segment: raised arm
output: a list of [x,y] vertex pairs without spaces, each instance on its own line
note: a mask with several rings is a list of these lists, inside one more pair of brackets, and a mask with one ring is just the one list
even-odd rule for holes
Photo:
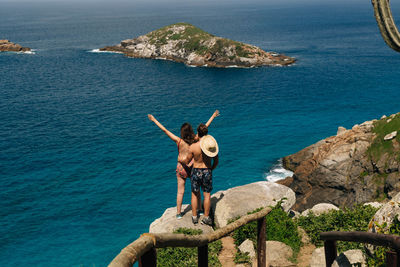
[[161,123],[157,121],[153,115],[149,114],[148,115],[149,120],[154,122],[166,135],[167,133],[167,136],[175,142],[177,142],[179,141],[179,137],[178,137],[166,129]]
[[220,115],[219,110],[215,110],[215,111],[205,125],[208,127],[209,127],[209,126],[214,119],[216,117]]

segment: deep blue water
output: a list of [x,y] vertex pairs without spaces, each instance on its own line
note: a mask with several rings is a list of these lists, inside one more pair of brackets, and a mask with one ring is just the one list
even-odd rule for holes
[[[0,39],[8,39],[36,50],[34,55],[7,53],[0,54],[0,266],[105,266],[125,246],[147,231],[150,223],[161,215],[165,208],[175,206],[176,188],[175,170],[177,153],[175,144],[145,117],[150,112],[170,130],[178,134],[181,123],[188,121],[195,126],[206,121],[216,108],[222,113],[210,126],[210,133],[217,138],[220,148],[220,165],[214,174],[214,191],[262,180],[279,159],[335,133],[338,126],[350,127],[364,121],[399,112],[400,55],[391,50],[384,44],[373,16],[372,5],[367,1],[334,2],[292,1],[268,2],[251,0],[242,3],[225,1],[139,3],[76,3],[72,4],[0,2]],[[266,50],[281,52],[299,59],[295,66],[287,67],[268,67],[252,69],[222,69],[192,68],[175,62],[127,58],[119,54],[95,53],[91,50],[132,38],[163,26],[182,21],[189,22],[213,34],[256,45]],[[393,6],[393,14],[399,14],[400,6]],[[188,203],[190,194],[186,194],[184,202]]]

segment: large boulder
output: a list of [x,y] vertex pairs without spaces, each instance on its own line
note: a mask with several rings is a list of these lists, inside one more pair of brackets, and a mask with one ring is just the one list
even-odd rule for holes
[[[375,214],[371,220],[368,226],[368,231],[374,233],[385,233],[389,228],[395,218],[395,217],[400,215],[400,193],[399,193],[394,197],[387,203],[382,206]],[[381,228],[384,224],[385,228]]]
[[[365,257],[362,252],[363,251],[356,249],[358,250],[349,250],[342,253],[338,256],[336,258],[332,265],[332,267],[348,267],[355,266],[366,267],[366,261]],[[326,266],[325,259],[325,254],[324,247],[319,247],[321,248],[316,248],[313,253],[312,256],[310,263],[310,267],[324,267]]]
[[278,241],[266,241],[266,260],[267,266],[284,267],[294,267],[297,266],[288,260],[293,256],[293,251],[290,247],[283,243]]
[[208,233],[213,232],[213,228],[207,225],[204,225],[199,222],[196,226],[192,223],[191,205],[183,205],[182,208],[184,214],[181,220],[176,219],[176,207],[169,208],[165,210],[164,214],[162,216],[151,223],[149,230],[150,233],[172,233],[176,230],[180,228],[201,229],[204,233]]
[[352,250],[348,250],[342,253],[337,257],[332,265],[332,267],[351,267],[353,266],[366,267],[366,259],[362,251],[358,249],[354,249]]
[[325,256],[324,247],[319,247],[321,248],[316,248],[312,254],[312,256],[310,262],[310,267],[322,267],[326,266],[325,261]]
[[271,206],[275,206],[278,202],[280,200],[284,199],[282,206],[286,212],[292,207],[296,200],[294,192],[289,188],[283,185],[277,184],[272,182],[262,181],[232,188],[224,191],[220,191],[212,195],[211,201],[214,212],[214,220],[216,227],[220,228],[226,226],[229,220],[242,216],[258,208]]
[[255,258],[256,254],[254,247],[254,245],[252,241],[248,239],[246,239],[238,248],[240,252],[245,253],[247,253],[251,258]]
[[380,208],[384,205],[382,203],[378,202],[366,202],[368,203],[364,203],[363,206],[370,206],[374,208]]
[[335,205],[327,203],[319,203],[311,208],[306,210],[301,213],[302,216],[307,216],[311,211],[314,215],[318,216],[324,213],[327,213],[332,210],[340,210]]

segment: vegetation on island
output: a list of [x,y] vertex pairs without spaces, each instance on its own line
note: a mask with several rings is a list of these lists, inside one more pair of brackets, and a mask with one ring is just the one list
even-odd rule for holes
[[[169,40],[178,41],[177,48],[184,48],[188,53],[193,52],[199,55],[204,55],[207,53],[215,54],[224,52],[224,48],[229,47],[234,47],[237,56],[242,57],[246,57],[250,55],[250,49],[254,49],[253,47],[243,43],[224,38],[217,37],[203,30],[188,23],[182,23],[184,22],[170,25],[151,32],[147,35],[150,39],[150,43],[154,45],[159,46],[167,44]],[[184,26],[183,31],[175,32],[171,29],[178,26]],[[210,40],[216,37],[216,41],[210,47]],[[235,57],[233,55],[231,59]]]

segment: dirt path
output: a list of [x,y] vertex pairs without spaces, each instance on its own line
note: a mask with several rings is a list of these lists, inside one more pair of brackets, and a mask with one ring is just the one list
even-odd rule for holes
[[300,252],[298,253],[297,260],[297,266],[300,267],[305,267],[309,266],[312,254],[316,247],[312,244],[305,244],[304,246],[300,248]]
[[230,267],[235,266],[234,259],[236,251],[236,249],[233,238],[229,236],[228,236],[221,239],[222,243],[222,249],[218,256],[219,260],[222,265],[222,267]]

